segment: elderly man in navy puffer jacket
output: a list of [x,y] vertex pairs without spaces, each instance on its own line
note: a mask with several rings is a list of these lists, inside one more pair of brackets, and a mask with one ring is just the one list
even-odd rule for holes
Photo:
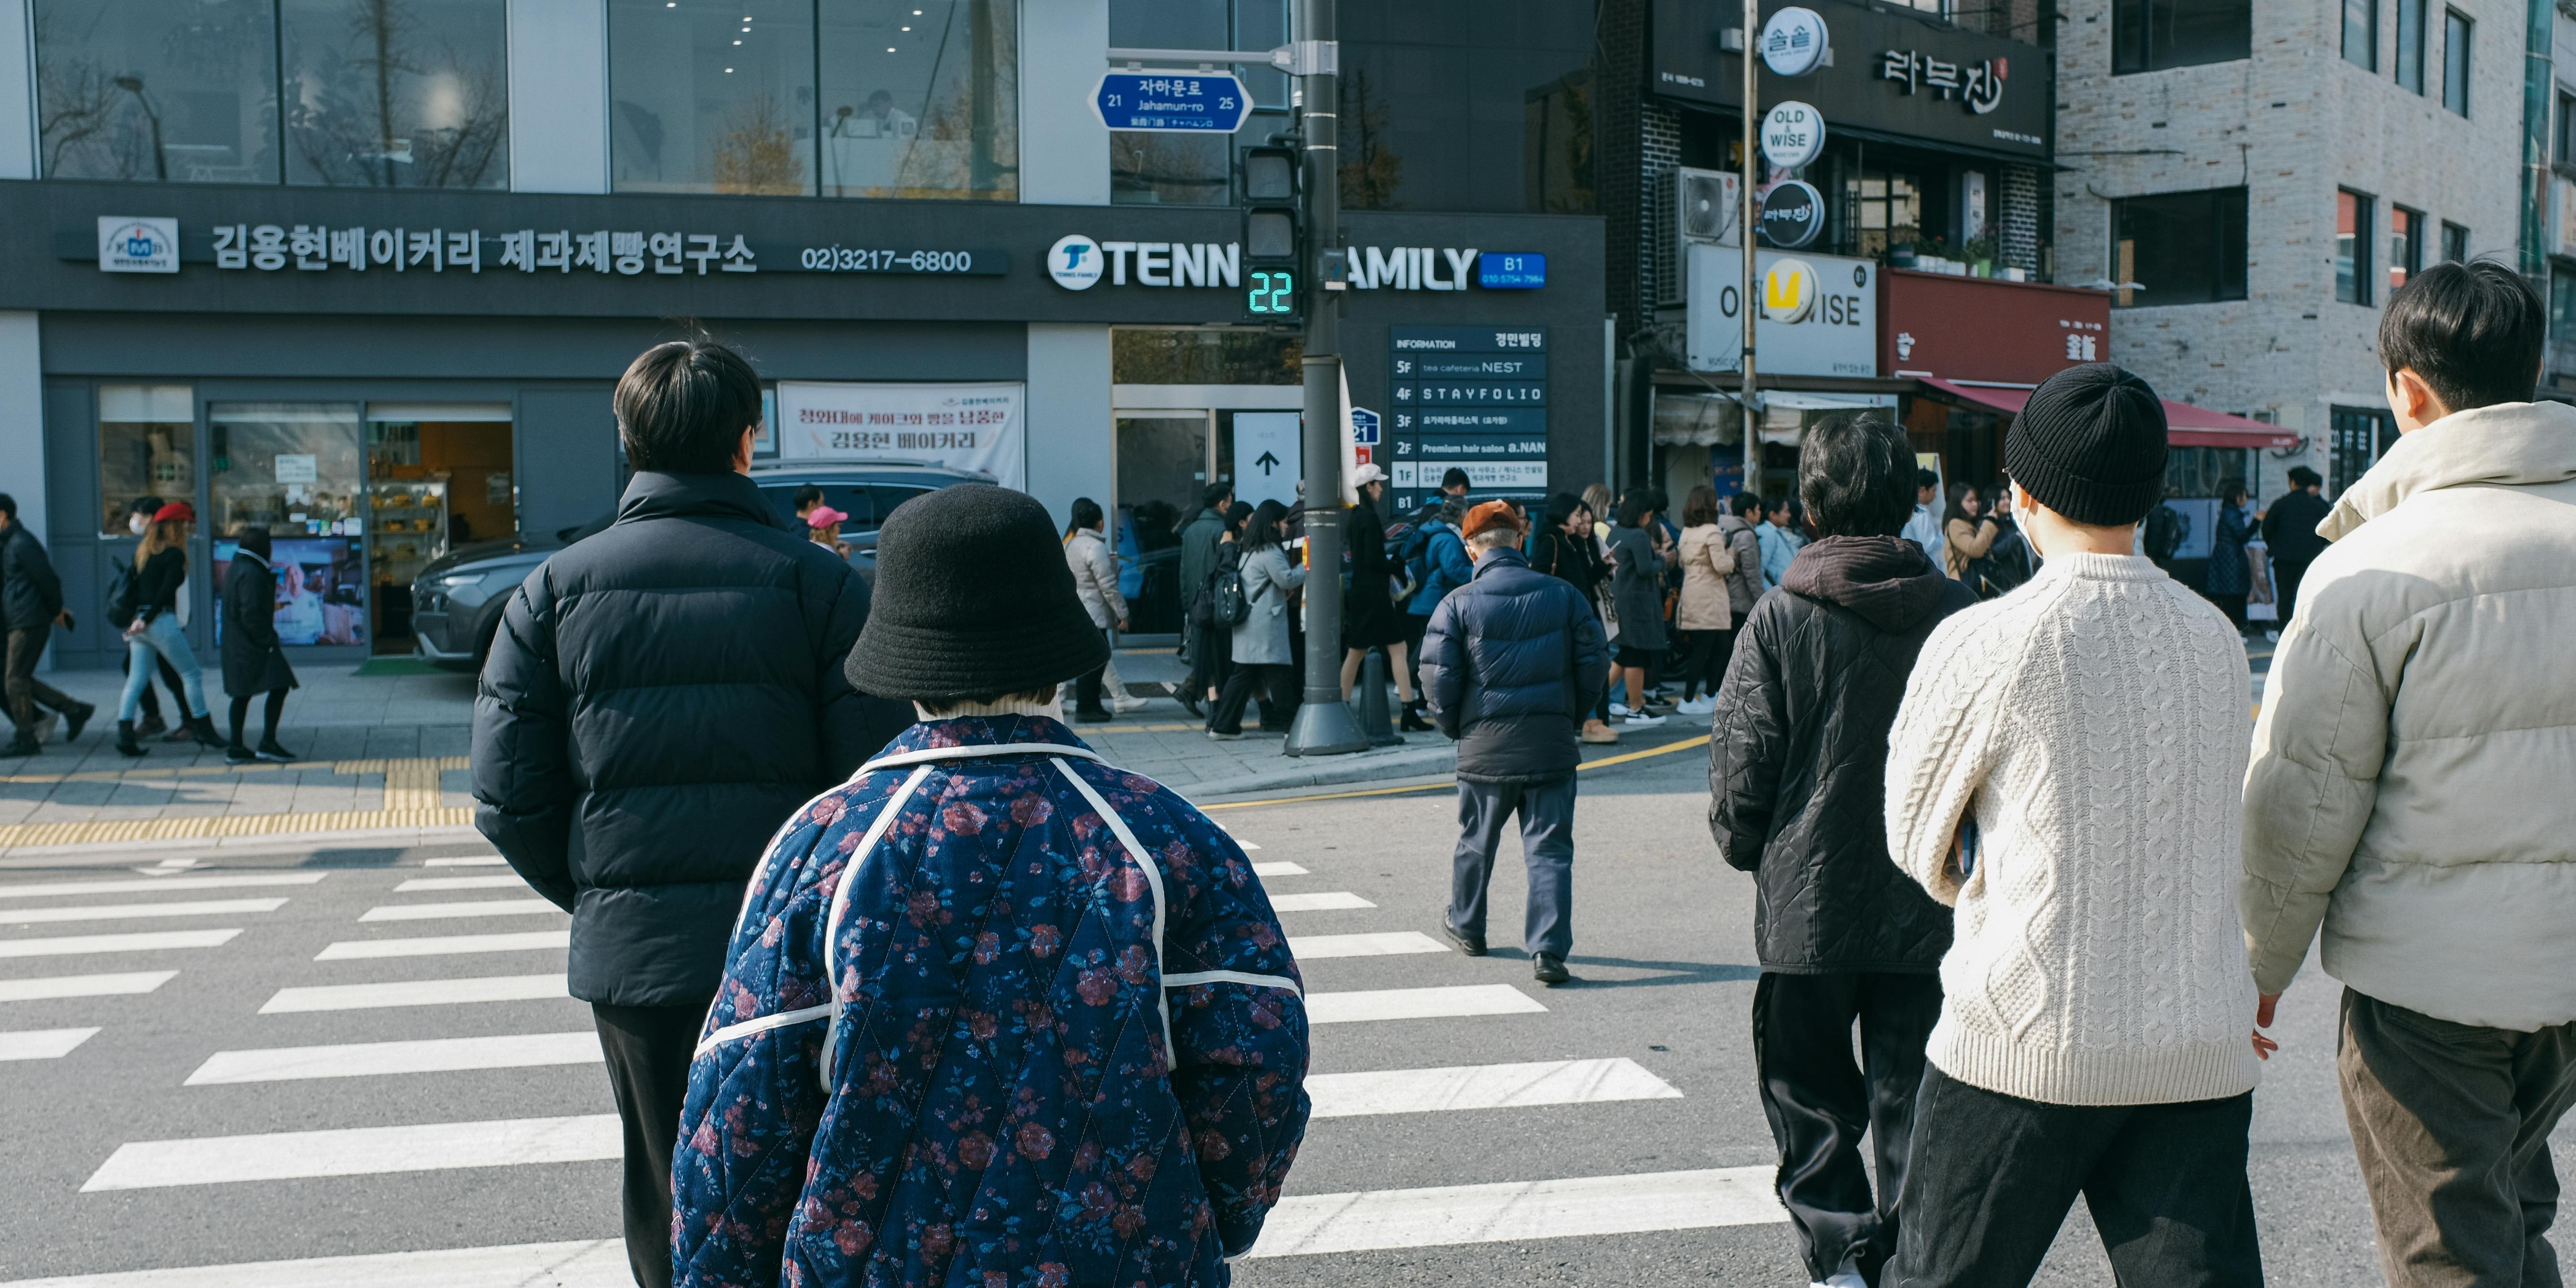
[[1520,549],[1524,523],[1507,503],[1478,504],[1461,524],[1461,535],[1474,563],[1474,578],[1442,601],[1428,624],[1422,651],[1422,685],[1438,729],[1456,739],[1461,839],[1456,851],[1451,902],[1443,927],[1469,956],[1484,955],[1487,888],[1504,824],[1518,812],[1529,885],[1524,937],[1536,980],[1552,987],[1571,979],[1564,963],[1571,944],[1572,830],[1581,723],[1597,699],[1609,659],[1604,634],[1591,606],[1568,582],[1530,569]]

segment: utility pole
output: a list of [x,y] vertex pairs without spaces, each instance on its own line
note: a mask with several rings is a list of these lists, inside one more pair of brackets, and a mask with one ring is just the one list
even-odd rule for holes
[[1742,67],[1741,163],[1739,235],[1741,246],[1742,286],[1740,313],[1742,325],[1739,396],[1743,429],[1742,491],[1758,493],[1760,399],[1756,391],[1756,321],[1760,305],[1757,293],[1755,198],[1757,119],[1757,44],[1761,27],[1757,0],[1744,0],[1740,56]]
[[1283,746],[1283,754],[1303,756],[1359,752],[1371,745],[1342,699],[1340,684],[1343,608],[1341,578],[1343,553],[1341,365],[1338,334],[1339,283],[1318,270],[1339,246],[1337,121],[1338,65],[1334,0],[1299,0],[1293,69],[1298,73],[1306,233],[1305,259],[1307,303],[1302,364],[1303,392],[1304,516],[1308,577],[1304,590],[1307,636],[1303,700]]

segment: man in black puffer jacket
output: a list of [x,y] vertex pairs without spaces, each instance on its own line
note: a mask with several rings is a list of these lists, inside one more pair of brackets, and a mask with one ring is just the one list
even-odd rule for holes
[[615,390],[615,411],[633,475],[612,526],[553,555],[512,596],[482,673],[473,726],[472,764],[477,826],[532,888],[573,914],[568,992],[592,1003],[625,1133],[624,1225],[631,1266],[646,1288],[670,1284],[671,1156],[693,1048],[724,967],[723,953],[749,879],[777,827],[816,794],[840,782],[913,719],[908,707],[855,693],[842,666],[866,620],[868,588],[833,551],[780,526],[746,472],[761,405],[757,375],[738,354],[709,342],[671,342],[645,352]]
[[[1916,462],[1902,430],[1880,417],[1832,416],[1807,433],[1799,464],[1800,496],[1822,537],[1797,552],[1777,593],[1764,597],[1745,623],[1719,694],[1711,741],[1711,830],[1723,859],[1757,878],[1755,939],[1762,969],[1752,1011],[1760,1096],[1780,1151],[1779,1189],[1815,1282],[1841,1287],[1871,1282],[1896,1245],[1896,1201],[1905,1176],[1914,1094],[1942,1002],[1937,968],[1951,941],[1951,914],[1890,860],[1883,799],[1889,734],[1919,649],[1939,621],[1978,600],[1901,533],[1914,510]],[[1878,1157],[1876,1203],[1858,1148],[1866,1127]],[[1863,1068],[1854,1069],[1852,1027],[1860,1025]]]
[[1601,627],[1588,601],[1564,580],[1531,570],[1520,548],[1526,527],[1507,502],[1476,505],[1461,523],[1461,536],[1474,564],[1473,579],[1442,600],[1425,628],[1421,680],[1437,729],[1456,740],[1461,838],[1454,857],[1452,900],[1443,927],[1471,957],[1484,954],[1487,889],[1504,824],[1518,812],[1530,887],[1525,918],[1525,940],[1537,981],[1553,987],[1571,979],[1563,962],[1570,949],[1572,834],[1579,728],[1599,697],[1609,657]]

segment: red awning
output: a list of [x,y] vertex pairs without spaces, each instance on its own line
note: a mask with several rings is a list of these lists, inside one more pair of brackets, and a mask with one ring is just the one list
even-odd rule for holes
[[[2162,403],[2168,422],[2168,440],[2171,445],[2243,449],[2296,447],[2301,437],[2281,427],[2164,398]],[[2033,390],[2022,387],[1973,384],[1932,377],[1919,377],[1923,383],[1955,398],[2008,415],[2018,415]]]

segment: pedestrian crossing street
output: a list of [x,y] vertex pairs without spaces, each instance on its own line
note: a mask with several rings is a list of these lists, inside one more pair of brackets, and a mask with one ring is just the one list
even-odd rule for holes
[[[351,1255],[185,1264],[185,1249],[117,1249],[108,1264],[179,1261],[168,1268],[7,1280],[0,1288],[504,1288],[619,1288],[632,1281],[614,1229],[613,1170],[564,1171],[619,1158],[623,1146],[585,1009],[564,1000],[568,917],[528,891],[493,855],[458,855],[343,871],[207,871],[1,883],[0,1084],[47,1061],[76,1067],[100,1033],[151,1025],[155,995],[216,961],[255,985],[230,990],[219,1043],[178,1054],[185,1075],[121,1092],[174,1107],[84,1161],[67,1210],[164,1194],[255,1224],[273,1187],[326,1179],[353,1204],[397,1202],[407,1177],[582,1190],[597,1238],[564,1240],[562,1227],[442,1221]],[[1357,889],[1369,874],[1312,858],[1255,864],[1308,972],[1317,1057],[1308,1151],[1338,1135],[1360,1140],[1400,1122],[1457,1121],[1514,1137],[1530,1180],[1316,1192],[1292,1180],[1251,1258],[1321,1258],[1376,1251],[1753,1225],[1783,1220],[1766,1166],[1561,1177],[1545,1168],[1552,1111],[1679,1100],[1685,1093],[1630,1055],[1574,1052],[1560,1058],[1353,1069],[1335,1057],[1336,1034],[1368,1033],[1373,1056],[1439,1034],[1438,1051],[1479,1050],[1478,1031],[1521,1043],[1586,995],[1536,988],[1518,961],[1478,963],[1481,982],[1399,986],[1454,949],[1422,930],[1353,929],[1348,919],[1380,907]],[[264,948],[278,917],[314,907],[317,924],[291,954]],[[365,1108],[357,1125],[318,1125],[351,1115],[256,1111],[329,1095]],[[221,921],[215,928],[123,931],[117,922],[185,917]],[[481,1091],[463,1099],[436,1089],[474,1077]],[[424,1114],[416,1105],[477,1106],[482,1114]],[[588,1112],[513,1113],[512,1108],[583,1105]],[[97,923],[98,933],[51,934],[62,923]],[[86,1075],[114,1083],[121,1072],[104,1064]],[[49,1021],[21,1027],[12,1010]]]

